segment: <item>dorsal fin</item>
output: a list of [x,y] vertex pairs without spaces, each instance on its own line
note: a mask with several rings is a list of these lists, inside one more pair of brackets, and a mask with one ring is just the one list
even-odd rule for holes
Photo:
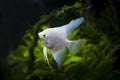
[[59,28],[63,29],[65,32],[68,38],[70,36],[74,30],[75,29],[80,26],[80,24],[84,22],[84,17],[80,17],[82,18],[78,18],[71,22],[71,23],[64,25],[60,27]]

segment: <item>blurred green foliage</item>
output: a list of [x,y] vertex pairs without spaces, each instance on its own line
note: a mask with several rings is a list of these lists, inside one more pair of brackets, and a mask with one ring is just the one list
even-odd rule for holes
[[[84,9],[80,3],[75,3],[74,5],[70,6],[65,6],[60,10],[51,12],[49,15],[45,15],[40,18],[40,22],[39,20],[32,29],[28,30],[21,40],[20,44],[16,50],[11,52],[8,58],[7,64],[8,68],[7,66],[9,72],[7,74],[6,80],[63,80],[61,79],[68,80],[117,80],[115,73],[116,71],[113,70],[113,63],[114,63],[116,59],[117,58],[113,56],[119,45],[115,45],[115,43],[119,43],[120,40],[117,34],[112,36],[112,33],[118,32],[120,30],[118,26],[118,19],[117,19],[115,11],[113,13],[114,8],[112,8],[106,7],[106,9],[103,13],[100,19],[92,23],[90,24],[92,25],[87,25],[87,21],[86,21],[81,25],[79,29],[78,29],[71,35],[71,39],[80,39],[83,41],[79,49],[79,53],[77,55],[73,56],[68,52],[68,53],[64,62],[61,70],[58,70],[55,62],[51,54],[50,50],[48,50],[48,55],[50,62],[54,69],[53,73],[45,61],[43,54],[43,45],[40,39],[38,38],[37,33],[49,27],[54,27],[63,25],[69,23],[71,19],[72,20],[79,17],[83,16],[83,9]],[[114,42],[113,39],[116,38]]]

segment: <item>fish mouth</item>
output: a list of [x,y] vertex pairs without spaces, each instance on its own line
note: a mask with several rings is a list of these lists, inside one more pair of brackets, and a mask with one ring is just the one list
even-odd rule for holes
[[43,44],[47,46],[48,42],[46,41],[42,41]]

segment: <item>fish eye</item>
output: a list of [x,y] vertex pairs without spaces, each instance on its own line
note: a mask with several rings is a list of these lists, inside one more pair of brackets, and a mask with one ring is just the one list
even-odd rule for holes
[[45,35],[44,33],[43,37],[47,36]]

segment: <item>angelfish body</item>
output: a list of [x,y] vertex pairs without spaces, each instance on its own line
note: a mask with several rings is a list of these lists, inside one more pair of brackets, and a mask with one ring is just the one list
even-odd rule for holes
[[65,33],[65,32],[60,29],[56,28],[49,28],[44,31],[38,34],[42,36],[39,36],[44,40],[42,41],[45,46],[50,49],[54,52],[59,50],[66,46],[68,46],[69,42]]
[[68,40],[68,36],[70,36],[73,30],[77,28],[84,20],[83,16],[82,18],[79,18],[68,24],[60,27],[50,28],[47,29],[43,31],[38,33],[38,35],[41,39],[43,44],[44,44],[44,46],[43,50],[45,59],[47,62],[50,68],[52,69],[52,68],[47,57],[47,49],[45,48],[49,48],[52,52],[54,58],[57,64],[58,68],[61,68],[63,62],[66,54],[66,49],[67,47],[72,54],[77,54],[75,53],[77,49],[77,48],[80,44],[81,42],[80,40],[72,41]]

